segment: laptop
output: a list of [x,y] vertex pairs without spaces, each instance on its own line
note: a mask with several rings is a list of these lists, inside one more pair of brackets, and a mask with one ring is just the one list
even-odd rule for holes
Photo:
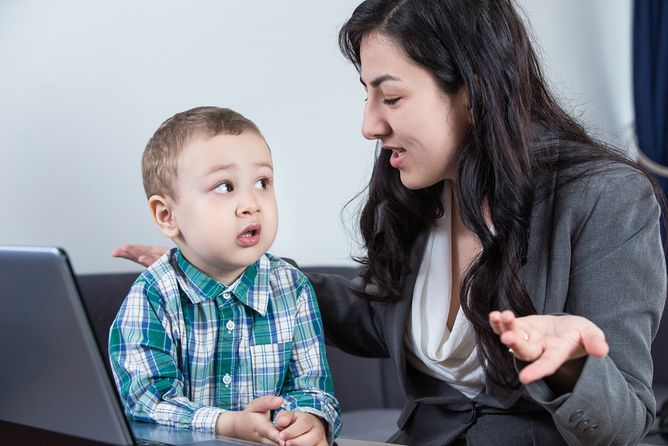
[[231,446],[260,444],[218,436],[213,433],[162,426],[151,423],[131,422],[125,417],[114,383],[103,361],[103,353],[98,348],[87,312],[82,302],[70,263],[64,250],[50,247],[0,247],[0,390],[0,443],[8,445],[7,439],[24,441],[31,438],[48,444],[64,443],[73,444],[78,439],[83,440],[80,444],[102,443],[113,445],[154,444],[173,444],[214,445]]

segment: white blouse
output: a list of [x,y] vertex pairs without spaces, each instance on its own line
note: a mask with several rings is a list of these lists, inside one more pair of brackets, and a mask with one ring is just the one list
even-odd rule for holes
[[447,383],[469,398],[473,398],[485,388],[484,372],[478,359],[473,327],[460,309],[458,312],[451,333],[447,326],[451,299],[452,285],[451,245],[452,189],[450,184],[447,180],[444,186],[442,200],[445,212],[429,235],[424,255],[417,277],[413,293],[411,314],[404,340],[407,351],[407,359],[416,369]]

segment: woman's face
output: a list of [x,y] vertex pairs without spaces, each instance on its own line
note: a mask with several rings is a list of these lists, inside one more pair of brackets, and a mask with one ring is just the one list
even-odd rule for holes
[[470,117],[467,92],[465,88],[453,95],[443,93],[430,73],[407,56],[401,47],[392,40],[378,33],[373,33],[363,39],[360,50],[361,64],[361,81],[365,87],[367,95],[362,132],[366,139],[381,139],[383,149],[392,151],[390,166],[399,170],[402,183],[409,189],[419,189],[433,185],[444,179],[456,180],[456,154],[470,128]]

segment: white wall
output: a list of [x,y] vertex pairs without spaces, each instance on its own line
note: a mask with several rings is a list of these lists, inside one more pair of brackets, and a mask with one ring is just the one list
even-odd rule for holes
[[[336,38],[338,28],[350,14],[359,0],[288,0],[277,2],[254,0],[145,1],[111,0],[2,0],[0,8],[0,244],[61,245],[68,250],[78,273],[139,269],[125,261],[110,258],[110,249],[124,242],[168,244],[152,224],[143,193],[139,164],[142,149],[155,128],[171,114],[198,105],[223,105],[237,110],[257,122],[273,149],[280,216],[279,234],[272,252],[293,257],[304,264],[349,264],[350,249],[355,249],[353,217],[342,223],[340,209],[368,181],[374,145],[359,135],[364,95],[354,70],[338,52]],[[549,75],[565,104],[603,132],[617,132],[632,118],[629,62],[630,0],[522,0],[546,59]]]
[[568,111],[585,123],[595,135],[622,147],[628,144],[628,128],[634,117],[633,107],[631,62],[632,0],[518,0],[531,23],[534,37],[543,60],[543,65],[554,90],[558,95]]

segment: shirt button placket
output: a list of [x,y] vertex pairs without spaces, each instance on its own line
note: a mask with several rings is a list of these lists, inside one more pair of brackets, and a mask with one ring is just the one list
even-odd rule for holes
[[[232,296],[231,292],[225,291],[222,295],[224,301],[220,301],[220,313],[218,317],[220,321],[217,351],[217,371],[219,382],[216,405],[228,409],[233,409],[233,405],[235,389],[234,380],[236,365],[236,361],[235,357],[236,353],[234,346],[235,342],[235,336],[230,327],[235,328],[234,320],[237,309],[237,305],[230,300]],[[233,325],[229,325],[231,321]]]

